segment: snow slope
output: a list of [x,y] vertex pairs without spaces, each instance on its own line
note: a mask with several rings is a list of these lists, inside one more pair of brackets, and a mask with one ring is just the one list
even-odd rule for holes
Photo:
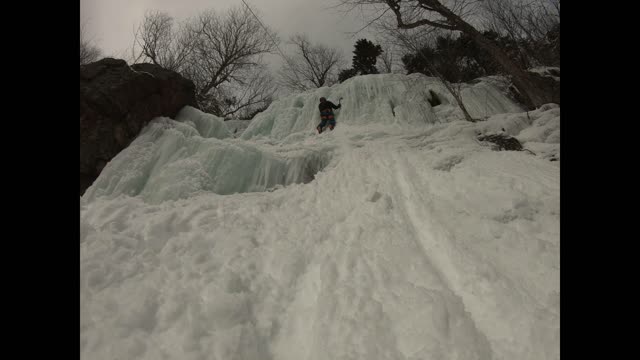
[[[559,107],[551,104],[527,114],[484,81],[465,90],[470,111],[492,115],[487,122],[465,123],[452,105],[429,106],[430,88],[446,101],[432,78],[396,75],[374,75],[353,78],[343,84],[281,99],[255,118],[240,138],[231,138],[221,119],[187,108],[175,120],[160,118],[151,123],[134,143],[112,160],[81,200],[81,359],[559,359],[559,161],[548,161],[549,156],[559,157]],[[344,96],[335,131],[316,135],[313,130],[319,119],[316,108],[320,95],[333,100]],[[505,130],[534,152],[494,152],[475,136]],[[408,97],[411,85],[422,91]]]

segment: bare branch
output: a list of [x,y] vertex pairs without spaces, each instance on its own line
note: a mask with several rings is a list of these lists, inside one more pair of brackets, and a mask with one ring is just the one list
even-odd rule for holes
[[405,29],[411,29],[422,26],[427,25],[439,28],[450,30],[458,30],[455,26],[448,25],[444,23],[432,21],[428,19],[423,19],[419,20],[409,23],[404,23],[400,9],[400,0],[385,0],[385,1],[396,16],[397,24],[398,28]]
[[306,35],[298,34],[290,38],[290,42],[294,47],[294,54],[288,57],[286,63],[279,72],[280,76],[280,83],[285,87],[291,90],[304,91],[313,88],[317,88],[331,85],[337,81],[338,69],[344,62],[343,54],[338,49],[329,47],[322,44],[312,44]]
[[354,37],[362,31],[364,30],[373,24],[380,19],[391,9],[387,8],[378,16],[372,20],[370,21],[364,26],[360,29],[355,32],[351,33],[352,37]]
[[[276,90],[273,79],[265,66],[261,65],[254,68],[243,76],[246,81],[243,85],[221,89],[222,92],[227,94],[231,101],[222,104],[220,114],[223,117],[237,117],[246,118],[248,114],[260,108],[264,108],[270,104],[274,96]],[[225,95],[220,98],[225,98]]]
[[102,51],[96,46],[95,46],[91,40],[87,38],[84,24],[81,24],[80,35],[80,65],[87,64],[98,60],[98,58],[102,55]]

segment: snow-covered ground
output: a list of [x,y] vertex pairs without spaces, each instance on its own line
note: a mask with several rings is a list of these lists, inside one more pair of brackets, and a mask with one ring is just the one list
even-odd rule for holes
[[[560,155],[558,106],[550,104],[526,114],[486,80],[465,88],[462,95],[473,117],[490,117],[486,122],[466,123],[443,87],[430,77],[386,74],[354,77],[342,84],[280,99],[256,117],[238,139],[233,136],[221,119],[187,107],[174,119],[156,118],[131,145],[110,162],[81,199],[81,358],[86,359],[403,359],[559,359],[559,163]],[[316,135],[318,97],[322,95],[335,102],[343,97],[336,130]],[[504,132],[518,138],[530,152],[492,151],[489,145],[476,140],[477,135]],[[435,93],[443,104],[432,108],[427,100]]]

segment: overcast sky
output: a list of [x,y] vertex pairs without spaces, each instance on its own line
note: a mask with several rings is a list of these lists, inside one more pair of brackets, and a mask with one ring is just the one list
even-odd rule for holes
[[[353,45],[356,40],[363,37],[374,40],[372,33],[365,30],[355,37],[351,34],[367,24],[358,10],[345,14],[343,8],[333,8],[340,0],[245,0],[267,26],[275,30],[284,41],[295,32],[307,33],[312,41],[341,48],[349,61],[352,55]],[[207,9],[223,11],[233,6],[244,6],[241,0],[81,0],[81,21],[85,26],[88,35],[103,52],[107,56],[118,56],[132,46],[134,28],[141,22],[146,10],[158,10],[166,12],[179,20],[195,15]]]

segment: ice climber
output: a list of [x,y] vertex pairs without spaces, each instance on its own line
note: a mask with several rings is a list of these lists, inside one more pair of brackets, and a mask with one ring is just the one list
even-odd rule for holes
[[329,129],[333,130],[336,124],[335,117],[332,109],[339,109],[341,106],[340,102],[342,98],[339,101],[338,105],[333,104],[332,102],[327,100],[325,97],[321,97],[320,100],[319,108],[321,116],[321,123],[317,126],[318,134],[322,133],[325,127],[329,124]]

